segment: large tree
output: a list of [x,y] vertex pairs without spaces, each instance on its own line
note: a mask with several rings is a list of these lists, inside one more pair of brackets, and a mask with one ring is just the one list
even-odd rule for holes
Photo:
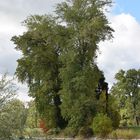
[[70,31],[70,34],[67,45],[62,51],[62,55],[59,57],[64,65],[60,70],[60,76],[62,80],[62,88],[60,92],[62,100],[63,101],[61,105],[62,112],[64,117],[70,121],[68,125],[74,129],[78,130],[78,128],[90,124],[92,120],[93,115],[96,111],[95,91],[98,81],[102,74],[102,73],[98,68],[96,64],[96,60],[98,47],[99,42],[108,39],[112,37],[112,30],[108,24],[109,24],[103,11],[104,7],[110,3],[110,1],[90,0],[73,0],[66,2],[64,2],[57,7],[58,17],[61,22],[66,24],[67,30]]
[[36,106],[42,117],[46,119],[47,126],[48,128],[59,127],[63,128],[65,122],[62,117],[61,114],[59,105],[61,104],[59,93],[58,93],[60,89],[61,81],[59,77],[59,69],[62,65],[59,59],[59,56],[61,52],[60,50],[60,46],[64,46],[65,42],[63,38],[66,34],[65,27],[56,24],[56,21],[50,16],[40,16],[36,15],[28,18],[25,22],[26,28],[27,26],[28,31],[23,34],[22,36],[14,37],[12,39],[16,45],[16,49],[21,51],[23,54],[22,59],[21,57],[18,61],[18,66],[16,70],[16,74],[18,78],[21,82],[27,82],[27,83],[29,87],[29,92],[31,96],[35,98]]
[[121,70],[117,73],[115,77],[117,81],[116,82],[113,86],[112,89],[111,93],[113,94],[118,101],[118,106],[120,109],[120,113],[122,117],[122,122],[126,121],[125,122],[125,123],[133,125],[138,125],[139,123],[140,117],[139,119],[140,112],[139,108],[140,102],[139,103],[140,97],[140,70],[132,69],[131,69],[127,71]]
[[[99,42],[108,39],[112,38],[112,29],[109,25],[109,23],[104,13],[105,7],[109,5],[112,2],[109,0],[69,0],[58,5],[56,9],[56,17],[48,16],[32,16],[27,19],[25,23],[27,30],[22,36],[14,37],[12,39],[16,45],[16,49],[21,51],[23,53],[22,57],[18,61],[18,66],[16,72],[18,79],[22,82],[27,82],[29,87],[29,91],[31,96],[35,97],[36,104],[38,109],[44,118],[45,115],[47,126],[50,127],[59,127],[63,128],[67,122],[69,126],[77,129],[83,125],[91,123],[92,118],[96,108],[95,89],[97,85],[99,79],[102,73],[98,68],[96,64],[96,60],[98,47]],[[63,120],[64,117],[67,121]]]

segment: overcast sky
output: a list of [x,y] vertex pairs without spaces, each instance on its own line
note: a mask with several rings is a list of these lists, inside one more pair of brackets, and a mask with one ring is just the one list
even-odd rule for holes
[[[100,51],[101,53],[98,58],[98,64],[100,68],[104,71],[106,78],[107,82],[111,85],[114,81],[114,76],[116,72],[121,69],[126,70],[132,68],[140,69],[140,21],[139,10],[140,0],[116,0],[113,9],[109,15],[109,19],[111,24],[115,31],[113,40],[106,42],[100,43]],[[46,14],[51,13],[55,10],[56,3],[63,1],[61,0],[1,0],[0,3],[0,73],[1,75],[8,71],[9,76],[13,76],[17,65],[16,60],[20,57],[20,53],[15,50],[14,45],[10,40],[12,36],[22,34],[25,30],[21,23],[21,22],[25,20],[27,16],[38,14]],[[27,94],[27,90],[26,85],[19,84],[19,98],[23,100],[29,100]]]

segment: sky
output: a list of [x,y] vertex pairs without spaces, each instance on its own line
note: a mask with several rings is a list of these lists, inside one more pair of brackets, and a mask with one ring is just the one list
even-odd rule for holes
[[140,9],[139,8],[140,4],[140,0],[114,0],[116,6],[113,12],[116,14],[126,13],[127,15],[127,13],[130,14],[136,18],[136,20],[140,21],[140,14],[139,13]]
[[[121,69],[127,70],[132,68],[139,69],[140,67],[140,12],[139,10],[140,0],[114,0],[113,5],[111,9],[109,14],[107,15],[111,26],[115,31],[113,34],[114,38],[110,41],[101,42],[99,45],[100,51],[97,61],[99,68],[103,70],[107,81],[111,88],[111,86],[114,81],[114,75]],[[14,75],[16,69],[17,63],[16,61],[21,57],[21,53],[15,50],[15,45],[10,41],[12,36],[16,35],[20,35],[26,30],[24,26],[22,26],[22,21],[24,21],[28,16],[36,14],[51,14],[55,9],[56,3],[63,1],[61,0],[0,0],[0,75],[2,75],[6,72],[8,72],[8,76],[11,77]],[[19,89],[18,92],[18,98],[24,101],[29,101],[30,99],[28,96],[28,89],[26,84],[21,84],[16,81]]]

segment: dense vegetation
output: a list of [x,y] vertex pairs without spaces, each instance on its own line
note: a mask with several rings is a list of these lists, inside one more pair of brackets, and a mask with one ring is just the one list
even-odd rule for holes
[[[108,85],[105,81],[104,73],[97,67],[97,53],[99,49],[99,43],[113,38],[112,34],[114,30],[110,26],[105,14],[105,10],[107,6],[110,6],[111,2],[110,0],[68,0],[57,5],[55,16],[49,15],[36,15],[28,17],[24,22],[25,26],[27,27],[27,31],[23,33],[23,35],[13,37],[12,40],[16,46],[16,50],[22,52],[22,57],[17,61],[18,65],[16,71],[16,75],[19,81],[23,83],[27,83],[29,90],[29,95],[35,99],[26,106],[21,102],[13,98],[15,93],[14,87],[11,81],[6,81],[6,77],[3,77],[0,82],[0,121],[2,125],[0,127],[0,137],[5,137],[9,138],[13,135],[17,135],[19,136],[26,135],[30,136],[36,134],[42,135],[40,128],[43,130],[44,134],[57,134],[72,137],[79,136],[89,137],[93,135],[101,137],[107,137],[110,132],[110,137],[114,137],[120,134],[118,127],[139,126],[140,120],[139,116],[140,114],[139,104],[140,92],[140,70],[131,69],[127,71],[121,70],[115,76],[116,80],[109,94],[108,91]],[[10,84],[12,86],[5,87],[6,84]]]
[[121,122],[120,122],[122,126],[139,126],[140,122],[140,107],[139,109],[140,101],[140,68],[139,70],[133,69],[131,69],[127,71],[121,70],[117,73],[115,77],[117,81],[116,82],[113,86],[111,92],[111,94],[115,97],[117,102],[118,102],[118,106],[119,112],[121,116]]
[[39,16],[37,15],[27,18],[24,23],[28,30],[21,36],[16,36],[11,39],[16,45],[16,49],[22,52],[23,56],[18,61],[18,66],[16,72],[18,79],[22,82],[27,82],[29,88],[29,92],[31,96],[35,98],[35,102],[38,110],[42,118],[46,122],[46,126],[48,129],[55,128],[60,128],[75,133],[71,135],[77,135],[80,128],[85,127],[90,127],[93,117],[96,113],[100,111],[105,113],[104,104],[105,100],[104,98],[101,104],[101,108],[99,107],[100,105],[96,98],[96,94],[95,90],[98,84],[99,79],[103,77],[103,73],[99,69],[96,63],[96,60],[99,42],[112,38],[112,34],[113,30],[109,25],[109,23],[104,13],[104,8],[109,5],[112,1],[92,0],[76,0],[72,1],[68,1],[57,5],[55,17],[45,15],[43,16]]

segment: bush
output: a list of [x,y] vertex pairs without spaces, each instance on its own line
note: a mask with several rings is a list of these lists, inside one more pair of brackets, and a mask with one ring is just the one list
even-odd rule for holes
[[88,138],[92,136],[93,134],[93,130],[91,128],[87,127],[82,127],[79,131],[78,135],[84,137],[84,138]]
[[77,134],[77,130],[71,127],[67,127],[64,131],[64,135],[68,137],[75,137]]
[[112,122],[110,118],[105,115],[101,113],[102,114],[97,114],[93,120],[92,129],[93,129],[93,133],[96,133],[94,134],[101,137],[105,137],[110,133],[111,133],[113,129],[112,126]]

